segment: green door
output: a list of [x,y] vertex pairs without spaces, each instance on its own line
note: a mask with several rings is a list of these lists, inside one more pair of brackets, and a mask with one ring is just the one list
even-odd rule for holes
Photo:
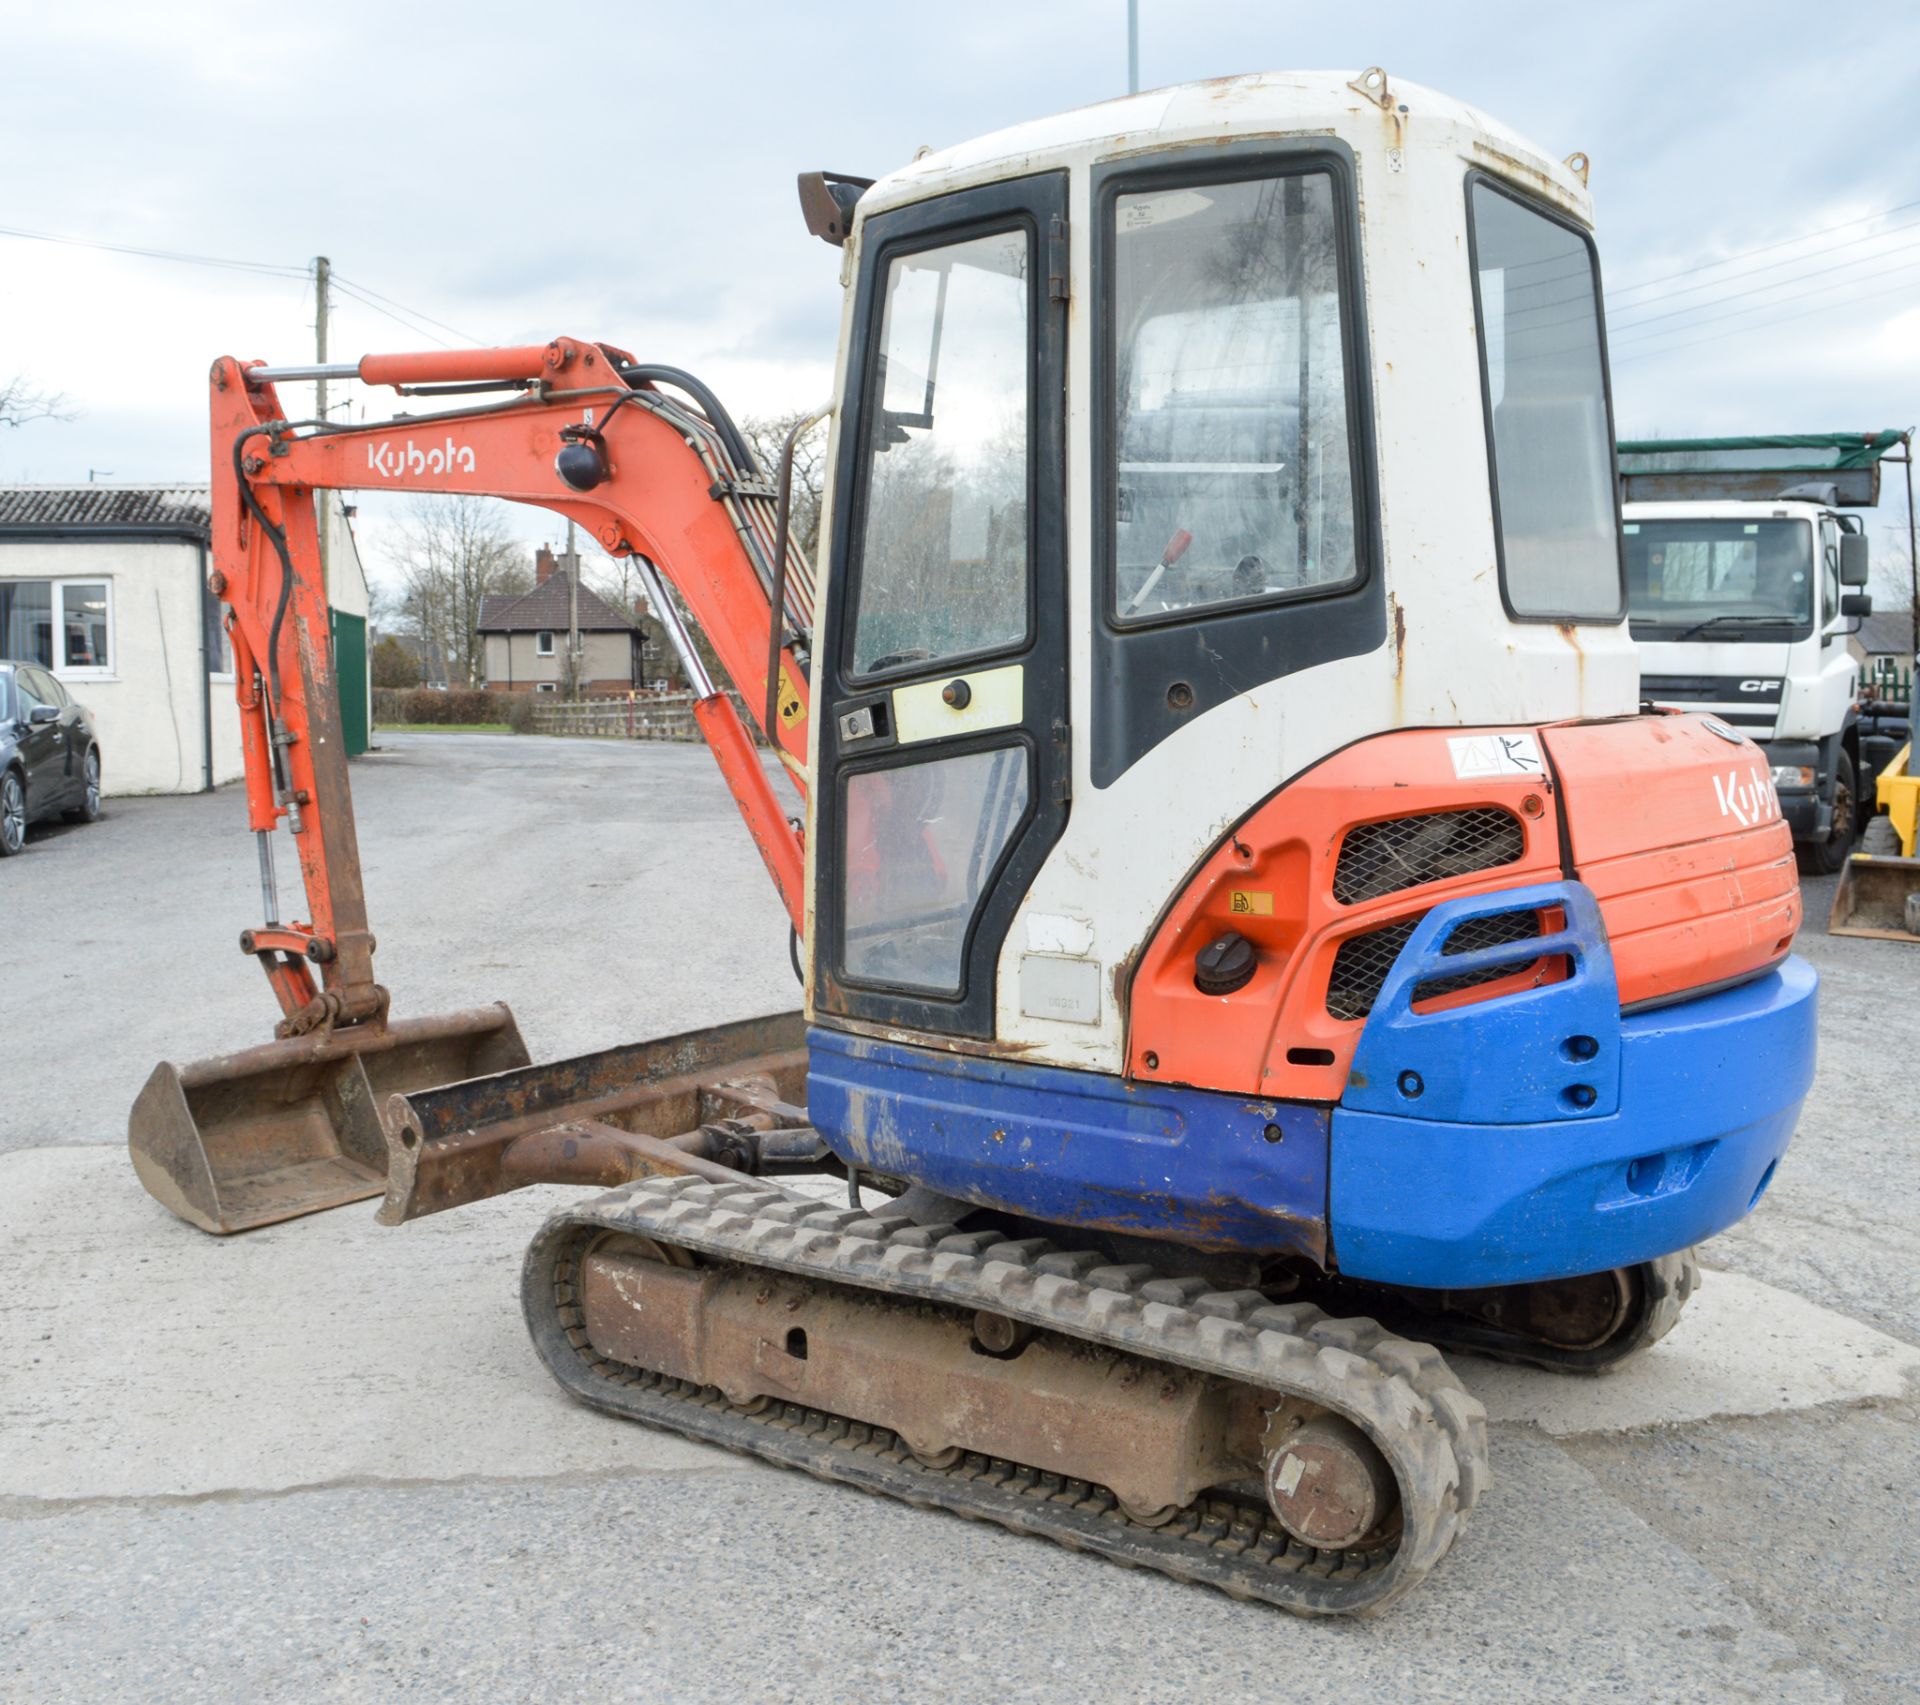
[[365,618],[331,609],[334,662],[339,693],[343,736],[349,758],[364,754],[370,746],[368,684],[367,624]]

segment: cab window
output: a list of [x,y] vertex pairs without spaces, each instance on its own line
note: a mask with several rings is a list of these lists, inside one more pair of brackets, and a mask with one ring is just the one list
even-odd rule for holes
[[867,409],[863,449],[866,495],[850,671],[858,676],[1020,647],[1030,631],[1029,499],[1032,401],[1029,289],[1030,236],[1012,229],[892,258],[887,269],[873,400]]
[[1119,625],[1144,624],[1223,606],[1257,603],[1349,585],[1359,577],[1334,180],[1322,169],[1220,182],[1170,183],[1117,194],[1112,201],[1114,446],[1108,617]]
[[1823,602],[1820,614],[1823,621],[1832,621],[1839,614],[1841,591],[1839,576],[1839,544],[1837,527],[1830,517],[1820,523],[1820,535],[1823,567],[1822,572]]
[[1484,178],[1474,177],[1468,189],[1476,307],[1491,465],[1496,540],[1503,591],[1510,614],[1526,620],[1615,620],[1623,613],[1622,575],[1609,404],[1601,337],[1597,264],[1588,235]]

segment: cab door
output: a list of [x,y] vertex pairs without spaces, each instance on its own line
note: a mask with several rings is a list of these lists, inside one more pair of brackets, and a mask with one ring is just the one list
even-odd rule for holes
[[985,186],[870,218],[865,225],[841,447],[816,702],[826,707],[818,738],[813,1002],[815,1014],[972,1039],[994,1036],[996,966],[1014,912],[1064,826],[1069,806],[1064,489],[1067,193],[1063,172]]

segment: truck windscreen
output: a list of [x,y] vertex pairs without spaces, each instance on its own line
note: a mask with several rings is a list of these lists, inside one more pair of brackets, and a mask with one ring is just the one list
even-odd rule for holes
[[1631,627],[1634,637],[1739,639],[1748,627],[1770,638],[1789,637],[1789,630],[1810,631],[1813,617],[1812,529],[1803,519],[1643,518],[1626,522],[1623,528]]

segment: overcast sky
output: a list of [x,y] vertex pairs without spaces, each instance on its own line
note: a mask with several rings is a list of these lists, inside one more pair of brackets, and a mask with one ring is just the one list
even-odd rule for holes
[[[289,267],[326,252],[344,281],[334,314],[333,357],[446,342],[531,343],[561,333],[607,340],[702,373],[739,415],[813,404],[829,389],[838,316],[837,254],[804,233],[793,174],[816,166],[875,176],[934,146],[1125,91],[1125,0],[705,6],[331,0],[325,7],[0,0],[6,96],[0,103],[0,226]],[[1142,0],[1142,81],[1149,86],[1247,70],[1373,64],[1477,104],[1554,154],[1589,153],[1613,331],[1617,422],[1624,435],[1909,426],[1920,404],[1920,7],[1826,8],[1764,3],[1322,5]],[[0,377],[23,372],[71,396],[79,418],[0,432],[0,480],[205,479],[204,373],[214,354],[310,359],[313,293],[304,278],[177,264],[0,235]],[[1899,208],[1889,216],[1674,280],[1666,275]],[[345,290],[387,298],[411,329]]]

